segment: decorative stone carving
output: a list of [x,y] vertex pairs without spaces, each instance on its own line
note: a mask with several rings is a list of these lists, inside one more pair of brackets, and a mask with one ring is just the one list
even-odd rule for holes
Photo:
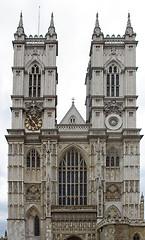
[[115,229],[109,229],[105,230],[105,240],[115,240],[115,234],[114,236],[115,232]]
[[106,191],[106,200],[109,201],[119,201],[120,200],[120,196],[121,196],[119,187],[115,184],[110,184],[112,185],[109,185]]
[[112,205],[112,206],[108,208],[105,214],[105,217],[110,218],[121,217],[121,214],[119,210],[116,206]]
[[39,102],[31,101],[33,102],[29,103],[28,102],[25,104],[25,108],[27,116],[29,114],[31,114],[41,116],[41,114],[43,110],[43,103]]
[[26,191],[26,201],[29,202],[36,202],[40,201],[40,195],[41,197],[40,192],[40,184],[32,184],[30,185],[29,185]]
[[65,221],[67,220],[60,220],[53,222],[52,226],[52,230],[55,234],[55,232],[60,232],[62,233],[64,231],[70,233],[82,231],[85,231],[87,233],[88,231],[95,232],[96,224],[96,222],[90,221],[91,222],[84,220],[83,221],[75,220],[76,221],[71,220]]
[[13,182],[13,193],[18,193],[18,186],[17,182]]
[[106,104],[104,107],[104,112],[106,113],[106,117],[107,116],[112,113],[118,114],[121,115],[123,111],[123,109],[122,104],[121,104],[117,102],[115,101],[117,100],[112,100],[111,102],[107,103]]

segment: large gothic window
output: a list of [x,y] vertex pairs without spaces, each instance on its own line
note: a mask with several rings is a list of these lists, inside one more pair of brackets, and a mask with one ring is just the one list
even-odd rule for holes
[[38,152],[34,149],[33,149],[29,151],[27,155],[27,168],[34,169],[39,169],[40,167],[40,156]]
[[36,65],[33,65],[29,73],[29,97],[40,97],[41,83],[41,72],[39,67],[37,66],[39,65],[34,64]]
[[66,153],[60,163],[59,168],[59,205],[87,205],[87,167],[85,161],[81,155],[80,153],[73,149]]
[[107,71],[107,97],[116,97],[114,96],[118,97],[119,95],[119,69],[116,65],[112,64],[113,65],[110,65]]
[[112,148],[108,150],[106,160],[106,167],[119,167],[119,156],[115,148]]

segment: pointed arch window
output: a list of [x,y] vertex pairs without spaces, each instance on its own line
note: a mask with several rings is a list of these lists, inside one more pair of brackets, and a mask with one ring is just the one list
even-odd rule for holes
[[34,219],[34,236],[40,236],[40,227],[39,224],[40,226],[39,222],[39,218],[37,215]]
[[34,64],[31,69],[29,73],[29,94],[28,92],[29,97],[40,97],[41,91],[41,73],[40,69],[37,64]]
[[87,168],[85,160],[83,158],[80,153],[73,149],[72,149],[65,154],[59,165],[59,205],[87,205]]
[[140,240],[140,237],[138,233],[136,233],[133,238],[133,240]]
[[119,156],[115,148],[112,148],[108,150],[106,160],[106,167],[119,167],[119,163],[120,165],[119,160]]
[[115,65],[113,64],[109,66],[107,72],[107,97],[119,97],[119,68]]
[[29,151],[27,155],[27,168],[34,169],[39,169],[40,167],[40,156],[38,152],[34,149],[33,149]]

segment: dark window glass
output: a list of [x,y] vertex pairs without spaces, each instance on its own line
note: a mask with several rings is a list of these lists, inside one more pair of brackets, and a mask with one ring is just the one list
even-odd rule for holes
[[39,219],[37,215],[34,220],[34,235],[36,236],[40,236],[40,230],[39,223]]
[[33,87],[33,97],[36,97],[36,87]]
[[87,197],[85,197],[84,200],[84,205],[87,205]]
[[30,153],[27,157],[27,168],[30,168]]
[[66,205],[66,200],[64,196],[63,199],[63,205]]
[[61,184],[59,184],[59,195],[61,195]]
[[29,97],[32,97],[32,87],[29,87]]
[[65,196],[66,195],[65,190],[65,185],[63,183],[63,196]]
[[61,171],[59,171],[59,181],[61,184]]
[[74,205],[74,197],[72,197],[72,205]]
[[40,168],[40,158],[37,152],[37,168]]
[[81,183],[80,188],[80,196],[84,195],[83,194],[83,185]]
[[110,87],[107,87],[107,96],[110,96]]
[[76,171],[75,176],[75,182],[78,183],[78,171]]
[[81,170],[80,175],[80,183],[83,183],[83,172]]
[[78,196],[78,185],[76,185],[75,188],[75,195]]
[[107,85],[110,85],[110,75],[108,73],[107,78]]
[[71,195],[74,196],[74,184],[72,184],[71,189]]
[[119,85],[119,75],[116,75],[116,85]]
[[118,72],[117,71],[117,68],[118,67],[114,66],[114,73]]
[[109,69],[109,73],[112,73],[112,66],[110,66]]
[[74,172],[72,172],[72,183],[74,183]]
[[39,69],[40,68],[36,67],[36,73],[39,73]]
[[70,196],[70,185],[67,185],[67,195]]
[[87,183],[87,173],[88,172],[84,171],[84,183]]
[[63,183],[65,183],[65,179],[66,175],[65,176],[65,171],[63,171]]
[[68,197],[67,200],[67,205],[70,205],[70,197]]
[[114,87],[111,87],[111,96],[114,96]]
[[111,84],[114,85],[114,75],[112,75],[111,78]]
[[114,157],[111,157],[111,166],[114,166]]
[[116,165],[118,168],[119,164],[119,157],[116,157]]
[[29,77],[29,86],[32,86],[32,74],[30,74]]
[[109,167],[109,157],[107,157],[106,160],[106,166]]

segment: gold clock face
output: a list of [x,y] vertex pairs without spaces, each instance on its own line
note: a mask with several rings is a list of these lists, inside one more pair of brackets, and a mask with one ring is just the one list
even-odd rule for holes
[[39,130],[42,126],[42,119],[34,114],[32,116],[30,113],[30,116],[29,114],[25,120],[25,124],[26,128],[30,131],[35,131]]

